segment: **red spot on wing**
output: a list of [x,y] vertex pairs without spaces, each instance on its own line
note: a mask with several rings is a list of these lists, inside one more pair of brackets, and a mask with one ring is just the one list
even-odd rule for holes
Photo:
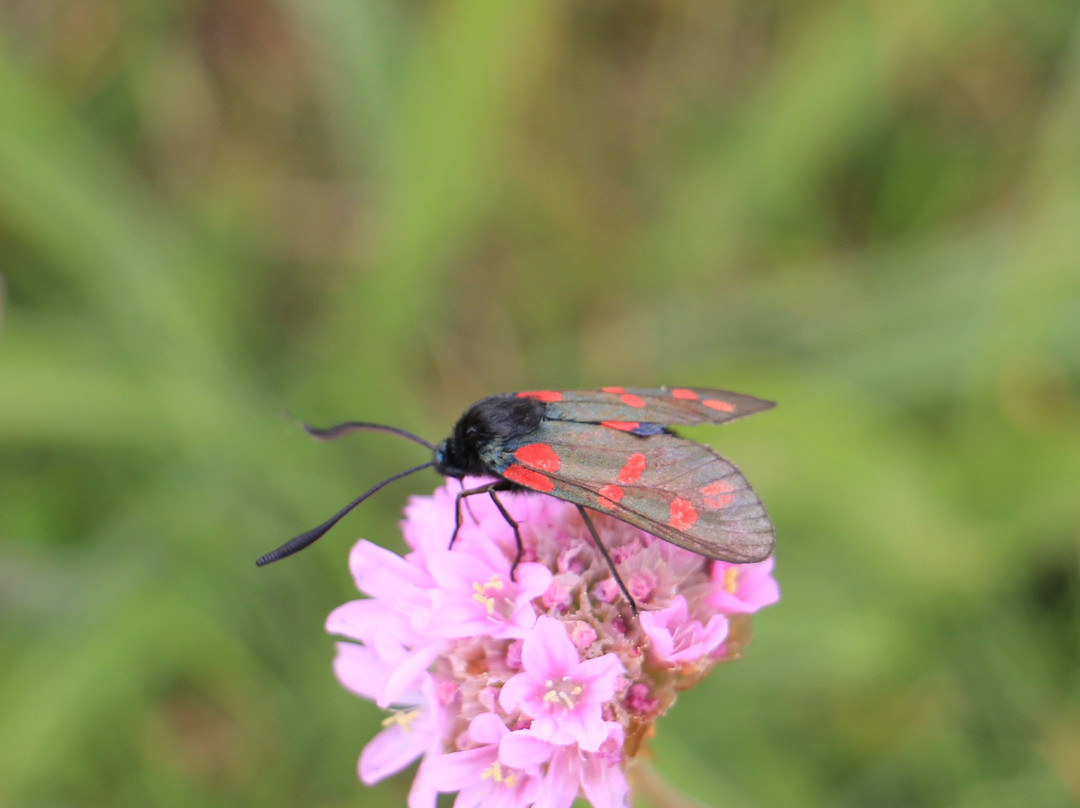
[[557,391],[523,391],[516,394],[517,398],[532,398],[547,402],[557,402],[562,400],[562,393]]
[[705,406],[722,412],[729,413],[734,412],[736,408],[734,404],[726,401],[714,399],[706,399],[701,402]]
[[502,472],[502,476],[506,479],[530,489],[545,493],[552,492],[555,483],[549,478],[533,470],[517,465],[511,465]]
[[729,480],[719,480],[702,487],[700,491],[704,498],[704,504],[711,509],[721,509],[729,507],[734,500],[734,486]]
[[671,394],[675,399],[692,400],[698,400],[698,394],[692,390],[684,388],[675,388],[671,390]]
[[518,448],[514,453],[515,458],[526,465],[543,471],[552,472],[558,471],[561,465],[561,459],[550,445],[543,443],[533,443]]
[[598,505],[606,509],[612,509],[621,500],[624,495],[623,489],[616,485],[612,484],[608,484],[599,489],[598,493],[599,497],[598,501]]
[[616,394],[620,394],[624,392],[624,387],[603,387],[602,390],[604,392]]
[[631,484],[635,482],[639,479],[646,468],[647,463],[645,455],[638,453],[633,453],[617,475],[618,482],[625,485]]
[[644,400],[635,395],[627,393],[623,393],[620,397],[623,403],[631,407],[640,408],[645,406]]
[[631,432],[640,426],[640,422],[614,421],[600,421],[602,426],[623,431]]
[[698,515],[696,510],[691,503],[686,500],[679,497],[675,497],[670,504],[669,524],[677,530],[687,530],[697,521]]

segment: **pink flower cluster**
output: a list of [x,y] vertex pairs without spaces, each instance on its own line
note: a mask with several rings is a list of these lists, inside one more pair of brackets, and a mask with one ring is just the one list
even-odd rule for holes
[[327,629],[352,641],[338,643],[334,669],[343,686],[389,711],[381,732],[364,748],[359,761],[360,780],[370,785],[422,759],[409,798],[409,808],[434,808],[439,792],[459,792],[455,808],[568,808],[581,793],[597,808],[621,808],[629,803],[625,768],[677,693],[702,677],[714,664],[738,655],[748,636],[748,614],[779,599],[771,559],[751,566],[709,561],[607,516],[593,514],[595,524],[642,613],[635,618],[574,506],[548,496],[506,493],[499,497],[519,525],[526,552],[512,579],[510,569],[515,547],[513,531],[487,497],[472,497],[454,549],[446,547],[454,526],[456,483],[410,500],[402,527],[410,550],[404,558],[365,540],[355,544],[349,562],[359,590],[369,597],[344,604],[329,615]]

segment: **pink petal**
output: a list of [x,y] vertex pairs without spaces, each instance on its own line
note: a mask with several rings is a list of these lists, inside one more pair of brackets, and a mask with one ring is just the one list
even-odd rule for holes
[[[427,561],[434,581],[441,592],[454,591],[472,593],[472,581],[485,581],[500,570],[484,562],[484,560],[461,547],[428,555]],[[505,574],[508,578],[509,563],[505,565]]]
[[545,593],[551,584],[553,577],[552,571],[542,564],[531,562],[526,562],[519,565],[515,572],[516,582],[520,589],[530,600]]
[[649,640],[652,654],[658,658],[670,662],[682,662],[697,659],[714,649],[722,642],[727,632],[727,619],[720,615],[713,615],[707,627],[701,625],[700,621],[689,619],[687,602],[682,595],[677,595],[668,608],[641,614],[641,625]]
[[567,732],[561,719],[557,720],[554,716],[547,712],[542,712],[541,709],[536,709],[529,730],[534,736],[544,741],[561,746],[574,743],[574,736]]
[[340,642],[335,644],[337,651],[333,663],[333,670],[338,679],[347,689],[364,698],[374,701],[384,688],[389,668],[367,647],[352,643]]
[[525,701],[530,699],[538,686],[536,679],[530,673],[524,672],[513,675],[503,685],[499,694],[499,704],[508,712],[513,712],[522,708]]
[[453,499],[446,496],[446,486],[441,486],[430,496],[416,496],[410,497],[404,510],[404,518],[401,524],[403,535],[408,546],[423,556],[434,551],[445,550],[454,526]]
[[416,633],[409,622],[409,615],[400,609],[389,605],[382,600],[369,598],[349,602],[332,611],[326,622],[327,633],[342,635],[369,645],[384,661],[393,662],[405,655],[404,645],[418,642],[427,639]]
[[357,640],[364,640],[366,636],[365,628],[369,625],[372,607],[378,608],[382,606],[377,601],[366,599],[350,601],[336,608],[328,615],[325,625],[326,631],[331,634],[344,636]]
[[643,612],[640,616],[641,625],[649,641],[649,648],[658,659],[666,660],[670,659],[674,646],[674,639],[667,627],[659,623],[646,619],[653,613]]
[[479,744],[488,745],[497,745],[503,736],[510,732],[502,718],[494,713],[479,713],[469,724],[469,737]]
[[709,620],[708,624],[704,628],[700,641],[701,649],[701,655],[708,654],[717,649],[724,641],[727,637],[730,625],[728,619],[723,615],[713,615]]
[[422,775],[422,766],[414,780],[409,792],[407,800],[407,808],[437,808],[437,802],[438,790],[432,786],[428,779]]
[[604,702],[610,700],[614,695],[618,679],[625,670],[624,666],[614,653],[608,653],[603,656],[583,661],[577,665],[571,676],[578,682],[587,683],[589,699]]
[[561,718],[560,729],[579,746],[581,750],[589,752],[597,751],[607,736],[607,731],[599,707],[594,710],[576,710],[565,713]]
[[[723,562],[715,562],[711,573],[715,587],[708,600],[711,605],[726,613],[752,613],[779,600],[780,596],[778,584],[771,574],[775,560],[771,557],[763,561],[751,564],[734,565]],[[727,574],[732,569],[736,571],[735,591],[730,593],[724,583]]]
[[581,783],[587,799],[591,802],[594,808],[626,808],[629,803],[629,789],[622,766],[622,750],[624,742],[624,732],[622,726],[615,722],[607,722],[608,735],[599,753],[584,756],[579,761],[579,771]]
[[426,573],[391,551],[367,541],[361,540],[354,545],[350,554],[349,563],[357,588],[372,597],[385,598],[391,602],[400,601],[406,592],[428,588],[431,582]]
[[551,758],[557,747],[548,742],[538,739],[527,730],[517,730],[506,734],[501,739],[499,745],[499,761],[503,764],[514,768],[523,769],[543,764]]
[[595,765],[586,765],[582,775],[582,787],[588,800],[594,808],[626,808],[629,804],[629,788],[624,772],[620,766],[604,763],[599,763]]
[[424,775],[430,785],[443,792],[459,791],[479,781],[483,772],[496,760],[497,752],[494,747],[482,747],[475,749],[427,757],[421,765],[420,773]]
[[579,781],[577,767],[572,760],[580,753],[572,748],[562,748],[556,753],[551,762],[541,790],[533,808],[569,808],[579,793]]
[[539,679],[560,678],[565,675],[579,663],[580,659],[578,652],[569,638],[561,621],[547,616],[539,616],[532,630],[525,639],[522,651],[522,660],[525,670]]
[[405,657],[391,668],[383,689],[376,699],[378,706],[385,708],[397,702],[405,692],[418,687],[428,668],[444,651],[444,644],[438,643],[418,649]]
[[366,785],[371,785],[403,769],[424,753],[430,741],[430,737],[425,733],[406,730],[398,725],[392,725],[379,733],[364,747],[359,760],[359,777]]

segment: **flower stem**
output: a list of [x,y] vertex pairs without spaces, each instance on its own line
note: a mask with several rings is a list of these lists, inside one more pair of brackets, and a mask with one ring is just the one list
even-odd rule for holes
[[[626,771],[631,785],[631,793],[642,795],[654,808],[713,808],[710,805],[690,796],[673,785],[656,767],[651,761],[640,759]],[[732,798],[726,798],[724,802],[725,808],[746,808],[746,802]]]

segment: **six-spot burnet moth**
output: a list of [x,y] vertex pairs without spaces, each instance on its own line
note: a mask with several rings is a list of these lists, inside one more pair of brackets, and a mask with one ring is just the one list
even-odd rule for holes
[[585,508],[611,515],[676,545],[709,558],[738,563],[762,561],[772,553],[775,531],[758,496],[735,466],[704,445],[678,437],[667,428],[673,425],[720,424],[771,408],[775,403],[742,394],[703,388],[636,388],[606,387],[593,391],[526,391],[489,396],[473,404],[458,421],[449,437],[437,446],[398,427],[351,421],[325,429],[305,427],[312,436],[329,440],[359,429],[397,434],[433,450],[432,460],[389,477],[348,504],[330,519],[256,560],[260,567],[310,546],[360,503],[391,482],[429,467],[447,477],[488,476],[496,481],[457,494],[456,527],[449,541],[452,546],[462,522],[462,501],[486,492],[515,532],[518,550],[511,571],[522,558],[520,530],[496,494],[503,491],[536,491],[573,503],[611,568],[617,582],[636,613],[636,607],[599,537]]

